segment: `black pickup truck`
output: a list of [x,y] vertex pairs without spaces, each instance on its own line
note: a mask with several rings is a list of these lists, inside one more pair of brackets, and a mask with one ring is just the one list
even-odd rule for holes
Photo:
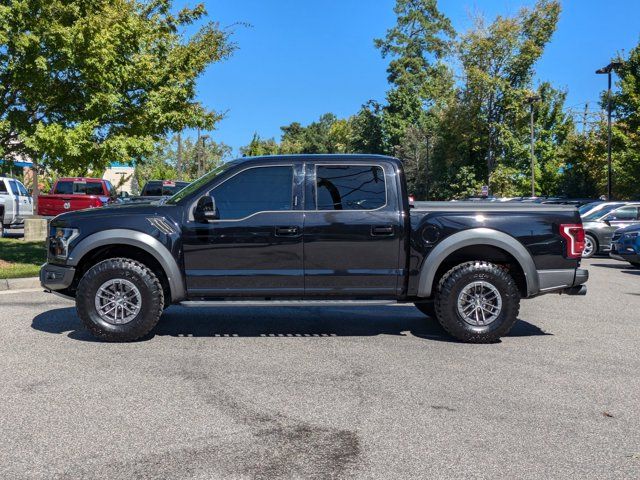
[[152,331],[164,309],[172,304],[196,307],[246,305],[358,305],[412,303],[425,314],[436,318],[451,336],[466,342],[491,342],[508,333],[517,319],[521,299],[548,293],[585,294],[588,271],[579,268],[585,234],[576,208],[567,206],[433,202],[410,209],[402,164],[396,158],[368,155],[303,155],[247,158],[226,163],[166,200],[149,204],[129,204],[63,214],[52,220],[48,248],[48,262],[41,268],[41,282],[45,289],[75,299],[80,319],[95,336],[108,341],[132,341]]

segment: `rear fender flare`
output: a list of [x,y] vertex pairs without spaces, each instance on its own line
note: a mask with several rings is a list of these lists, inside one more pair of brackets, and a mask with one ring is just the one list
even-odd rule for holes
[[537,270],[530,253],[518,240],[502,232],[487,228],[474,228],[455,233],[437,244],[431,253],[429,253],[424,262],[419,275],[418,292],[418,297],[431,297],[433,292],[435,276],[440,265],[452,254],[462,248],[477,245],[490,245],[506,251],[514,257],[524,272],[528,297],[537,294],[539,290],[539,282]]

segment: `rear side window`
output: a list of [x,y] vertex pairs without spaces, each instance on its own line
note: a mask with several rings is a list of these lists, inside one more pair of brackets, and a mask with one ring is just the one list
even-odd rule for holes
[[6,185],[4,180],[0,180],[0,194],[6,194],[8,193]]
[[384,174],[383,169],[379,166],[362,166],[354,165],[324,166],[318,165],[316,171],[316,182],[317,210],[373,210],[382,207],[386,204],[386,194]]
[[262,211],[286,211],[292,209],[293,180],[293,168],[289,166],[274,166],[272,167],[258,167],[249,169],[239,173],[218,186],[211,192],[214,198],[220,219],[240,219]]

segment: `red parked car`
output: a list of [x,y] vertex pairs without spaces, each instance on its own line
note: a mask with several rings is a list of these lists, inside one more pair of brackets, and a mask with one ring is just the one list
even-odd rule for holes
[[116,198],[116,191],[110,182],[103,179],[78,177],[80,178],[62,178],[55,182],[55,183],[49,195],[39,195],[38,200],[37,211],[38,215],[50,217],[59,215],[66,212],[99,207],[115,202]]

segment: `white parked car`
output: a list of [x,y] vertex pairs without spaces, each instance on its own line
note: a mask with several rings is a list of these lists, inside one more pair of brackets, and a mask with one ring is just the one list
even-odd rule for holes
[[33,216],[33,203],[32,199],[24,185],[19,181],[13,178],[5,177],[0,177],[0,236],[3,236],[5,228],[19,228],[23,226],[25,218]]

